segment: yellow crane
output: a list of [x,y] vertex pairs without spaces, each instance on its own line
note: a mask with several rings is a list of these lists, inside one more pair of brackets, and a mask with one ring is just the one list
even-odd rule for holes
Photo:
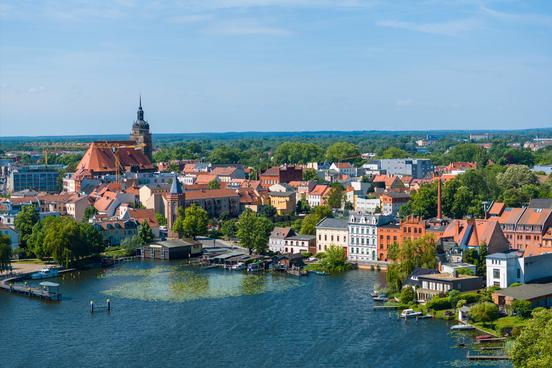
[[101,148],[105,148],[110,149],[113,153],[115,160],[116,178],[116,182],[119,182],[119,179],[121,167],[119,153],[120,148],[127,149],[132,149],[139,150],[144,148],[147,144],[141,143],[131,144],[127,142],[107,141],[102,142],[95,142],[93,143],[96,147]]

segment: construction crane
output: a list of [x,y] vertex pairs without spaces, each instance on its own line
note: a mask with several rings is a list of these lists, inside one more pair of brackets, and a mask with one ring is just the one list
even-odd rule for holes
[[114,156],[115,160],[115,169],[116,181],[118,184],[121,169],[121,165],[120,161],[119,152],[120,149],[131,149],[140,150],[144,148],[147,144],[141,143],[132,144],[128,142],[106,141],[103,142],[93,142],[94,146],[98,148],[106,148],[111,150]]

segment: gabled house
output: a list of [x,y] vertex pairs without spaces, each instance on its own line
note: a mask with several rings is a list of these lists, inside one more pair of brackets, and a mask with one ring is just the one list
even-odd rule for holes
[[307,201],[310,207],[313,207],[325,205],[329,196],[331,188],[327,185],[320,184],[315,186],[311,192],[307,196]]

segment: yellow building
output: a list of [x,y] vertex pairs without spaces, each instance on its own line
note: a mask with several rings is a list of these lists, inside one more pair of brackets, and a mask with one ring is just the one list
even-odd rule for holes
[[347,255],[348,239],[348,219],[325,218],[319,222],[316,227],[316,240],[317,252],[324,252],[332,245],[338,246],[344,249]]
[[276,209],[278,216],[283,216],[290,215],[294,213],[296,209],[296,196],[295,192],[288,191],[290,192],[269,192],[270,204]]

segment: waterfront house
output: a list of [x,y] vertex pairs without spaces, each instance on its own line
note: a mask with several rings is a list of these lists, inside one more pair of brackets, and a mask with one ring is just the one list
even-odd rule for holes
[[293,254],[298,253],[307,253],[316,254],[316,235],[294,235],[285,238],[284,253],[289,253]]
[[269,237],[269,250],[276,253],[284,253],[285,245],[285,240],[287,237],[295,235],[295,232],[289,227],[274,227]]
[[492,295],[493,302],[498,305],[501,309],[510,308],[514,300],[523,300],[531,302],[533,308],[539,307],[552,308],[552,283],[547,283],[545,284],[529,284],[506,288],[493,292]]
[[521,254],[520,252],[512,251],[513,252],[497,253],[491,254],[486,257],[487,280],[486,281],[487,287],[495,286],[503,288],[507,287],[515,282],[525,283],[536,282],[547,280],[552,280],[552,253],[545,253],[534,255]]
[[190,239],[168,239],[170,240],[161,241],[146,245],[141,248],[140,253],[143,258],[167,260],[174,259],[184,259],[201,255],[202,251],[202,243],[198,241]]
[[339,219],[326,217],[319,222],[316,226],[316,236],[317,252],[323,252],[327,250],[329,246],[334,245],[343,248],[346,255],[348,250],[348,219]]
[[477,290],[483,288],[483,282],[481,278],[477,276],[463,275],[457,275],[446,273],[441,273],[437,274],[429,274],[418,276],[418,280],[421,282],[421,286],[416,291],[418,301],[426,301],[430,300],[435,296],[443,296],[448,292],[452,290],[457,290],[463,292]]
[[349,216],[348,227],[349,231],[348,238],[349,242],[348,247],[348,258],[352,261],[377,261],[378,259],[377,251],[378,245],[378,228],[389,223],[393,220],[393,217],[379,214],[353,214]]

